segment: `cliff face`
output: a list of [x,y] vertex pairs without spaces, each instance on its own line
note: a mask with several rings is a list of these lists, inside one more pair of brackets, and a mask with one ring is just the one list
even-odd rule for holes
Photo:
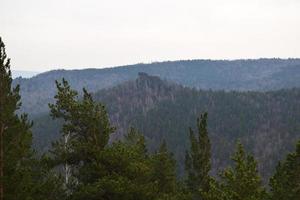
[[179,85],[175,84],[170,84],[169,82],[161,80],[160,78],[155,76],[151,76],[145,73],[139,73],[137,79],[133,81],[128,81],[118,86],[109,89],[105,89],[95,93],[94,96],[95,100],[103,102],[107,105],[108,110],[110,114],[110,118],[112,122],[117,128],[116,132],[112,138],[114,139],[122,137],[130,126],[135,124],[135,121],[141,116],[145,116],[149,110],[153,109],[157,104],[159,102],[166,100],[170,100],[174,99],[174,94],[179,90],[183,89],[183,87]]

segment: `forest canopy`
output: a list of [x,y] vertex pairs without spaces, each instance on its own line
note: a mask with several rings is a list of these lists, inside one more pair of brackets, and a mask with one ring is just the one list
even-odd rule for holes
[[[296,200],[300,199],[300,141],[296,144],[296,148],[277,164],[276,168],[272,174],[268,186],[264,184],[258,167],[259,161],[244,147],[245,140],[235,141],[236,145],[229,164],[216,175],[212,170],[212,154],[214,147],[217,143],[212,143],[213,135],[208,127],[210,116],[221,111],[212,106],[207,112],[197,112],[198,117],[190,127],[185,130],[188,137],[185,154],[184,171],[180,177],[177,172],[176,161],[167,141],[163,140],[149,151],[149,136],[140,132],[146,130],[147,126],[141,128],[135,123],[128,123],[126,134],[122,138],[111,140],[116,128],[111,124],[111,120],[104,104],[95,100],[102,93],[92,94],[84,87],[81,92],[74,90],[66,79],[55,81],[56,91],[53,103],[48,104],[51,120],[56,120],[61,124],[58,137],[48,150],[42,154],[35,151],[32,146],[32,123],[25,114],[20,114],[21,98],[19,85],[13,86],[10,65],[10,61],[7,57],[4,44],[0,37],[0,175],[0,200],[16,200],[20,199],[31,200],[49,199],[66,200],[102,199],[111,200],[118,199],[131,200],[135,199],[148,200],[186,199],[255,200],[275,200],[279,199]],[[176,104],[185,105],[189,103],[181,104],[183,100],[193,100],[184,95],[194,95],[196,100],[202,93],[196,90],[183,90],[182,86],[172,85],[162,86],[163,81],[154,77],[154,82],[145,81],[136,85],[146,87],[163,94],[158,96],[164,100],[150,114],[157,109],[168,109],[167,103],[176,108]],[[290,105],[280,101],[281,96],[276,93],[268,93],[272,98],[276,96],[275,104],[282,103],[282,107]],[[258,98],[254,93],[249,93],[245,96],[234,93],[227,93],[237,95],[241,103],[245,97],[253,95]],[[222,94],[222,92],[206,96],[202,100],[217,103],[220,101],[210,101],[212,96]],[[176,116],[182,115],[189,119],[189,111],[182,109]],[[179,100],[169,101],[170,95],[174,100],[174,91],[178,91]],[[235,104],[242,113],[244,104]],[[168,121],[171,126],[178,121]],[[244,116],[252,116],[250,110]],[[258,109],[262,109],[261,105],[254,104]],[[222,98],[224,104],[230,99]],[[290,95],[298,95],[297,90]],[[154,95],[150,99],[154,100],[158,95]],[[130,126],[135,124],[138,129]],[[140,112],[138,116],[143,117]]]

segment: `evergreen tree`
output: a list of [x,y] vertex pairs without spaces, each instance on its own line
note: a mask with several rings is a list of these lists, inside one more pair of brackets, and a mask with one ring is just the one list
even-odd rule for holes
[[236,151],[232,159],[234,163],[234,168],[229,168],[223,171],[220,175],[221,182],[214,181],[211,182],[211,190],[205,194],[206,199],[217,200],[262,200],[267,198],[266,192],[262,185],[260,177],[257,170],[257,164],[253,156],[246,154],[243,147],[241,143],[238,143]]
[[148,157],[148,153],[146,145],[146,142],[144,136],[139,131],[132,127],[130,127],[128,132],[124,139],[124,142],[128,147],[132,148],[136,148],[136,152],[144,159]]
[[151,180],[152,170],[151,160],[145,147],[144,137],[135,130],[131,128],[128,135],[124,139],[124,141],[115,141],[104,149],[99,156],[99,170],[100,174],[95,177],[95,181],[80,185],[77,191],[72,195],[72,199],[80,200],[87,199],[105,199],[116,200],[120,199],[125,200],[139,199],[148,200],[156,199],[157,193],[155,185]]
[[77,97],[78,93],[74,90],[73,91],[67,81],[64,78],[61,83],[56,80],[57,93],[54,98],[56,99],[56,104],[49,104],[50,114],[53,119],[62,119],[64,122],[61,132],[63,137],[53,143],[53,147],[50,151],[52,159],[50,163],[50,167],[54,167],[57,166],[62,167],[63,171],[64,181],[64,186],[67,190],[68,194],[70,192],[72,185],[74,181],[71,176],[71,171],[72,167],[76,164],[74,159],[72,159],[76,157],[72,153],[75,151],[72,148],[70,140],[74,141],[76,126],[75,128],[74,124],[78,123],[73,121],[77,120],[78,115],[75,114],[75,112],[78,112],[78,106]]
[[19,85],[12,89],[12,80],[10,66],[10,59],[8,59],[5,50],[5,46],[0,37],[0,182],[0,199],[16,199],[22,195],[24,199],[28,198],[28,194],[30,193],[30,189],[27,183],[27,179],[29,179],[30,166],[29,164],[32,158],[31,142],[32,138],[30,130],[31,124],[27,119],[27,115],[18,116],[16,113],[20,106]]
[[10,61],[6,56],[4,44],[0,37],[0,145],[1,154],[0,159],[0,200],[19,200],[47,199],[51,200],[62,199],[61,189],[55,185],[60,180],[51,174],[45,166],[42,161],[36,158],[32,149],[31,150],[32,136],[30,128],[32,127],[32,123],[28,121],[26,114],[19,115],[15,114],[21,105],[19,91],[20,88],[18,84],[15,88],[12,88],[12,80],[10,66]]
[[163,141],[158,151],[154,154],[152,159],[154,169],[153,180],[157,185],[158,189],[158,193],[162,194],[163,195],[174,195],[174,194],[176,190],[176,181],[177,183],[176,176],[176,163],[172,156],[173,155],[168,152],[167,146],[165,141]]
[[211,147],[207,129],[207,113],[203,113],[201,117],[197,119],[197,123],[198,133],[196,137],[193,130],[190,127],[190,139],[191,147],[190,152],[186,152],[186,163],[187,179],[186,183],[194,198],[201,199],[201,194],[209,191],[210,182],[211,178],[209,174],[211,167]]
[[274,200],[279,200],[283,199],[288,200],[296,200],[300,199],[300,142],[299,140],[297,144],[296,151],[294,152],[289,154],[286,159],[283,163],[279,163],[276,169],[274,176],[270,179],[271,193],[271,199]]
[[54,144],[52,154],[54,166],[64,166],[65,185],[66,185],[70,194],[75,185],[78,186],[93,183],[102,173],[102,167],[100,161],[101,154],[108,142],[109,136],[114,130],[110,125],[106,110],[102,104],[94,102],[92,96],[83,88],[83,98],[80,99],[77,92],[71,88],[67,81],[63,79],[62,83],[56,82],[57,89],[58,91],[55,97],[57,103],[49,105],[51,112],[51,116],[55,119],[63,119],[64,123],[62,129],[63,138]]
[[[41,159],[36,159],[31,163],[32,167],[32,182],[31,186],[32,192],[29,197],[30,200],[36,199],[37,200],[43,199],[46,200],[65,200],[66,198],[66,194],[65,190],[62,186],[63,181],[62,177],[56,175],[56,173],[52,170],[51,169],[48,164],[48,158],[43,156]],[[20,199],[23,199],[22,195]]]

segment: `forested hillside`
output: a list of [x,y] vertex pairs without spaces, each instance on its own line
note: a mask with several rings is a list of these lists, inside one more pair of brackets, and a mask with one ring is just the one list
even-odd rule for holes
[[[95,100],[102,102],[106,105],[112,124],[117,128],[115,133],[111,136],[112,140],[121,138],[131,126],[138,128],[145,136],[150,151],[157,149],[162,140],[165,139],[169,147],[179,162],[179,174],[183,174],[185,152],[189,145],[188,131],[189,127],[195,128],[195,122],[200,113],[208,112],[208,130],[212,145],[212,154],[213,174],[227,166],[230,162],[230,156],[234,149],[236,141],[240,139],[248,150],[252,152],[259,162],[259,169],[265,179],[271,175],[278,160],[282,159],[288,152],[293,150],[295,143],[300,137],[300,93],[300,89],[287,89],[270,92],[240,92],[212,91],[192,89],[151,76],[141,72],[139,76],[135,81],[129,81],[109,89],[102,90],[93,94]],[[35,144],[39,149],[49,146],[49,141],[58,137],[58,126],[54,124],[47,115],[43,114],[34,119],[34,133],[36,137]]]
[[43,73],[29,79],[18,78],[14,80],[14,85],[20,84],[23,104],[22,110],[28,112],[32,115],[47,111],[47,103],[53,102],[53,97],[55,93],[55,86],[54,81],[64,78],[69,81],[73,88],[80,91],[82,87],[86,87],[89,91],[94,92],[104,88],[108,88],[129,80],[134,80],[137,76],[139,72],[145,72],[149,74],[158,76],[162,79],[166,79],[185,86],[194,87],[200,89],[225,90],[252,91],[262,91],[275,90],[285,88],[300,87],[300,59],[259,59],[257,60],[235,60],[231,61],[223,60],[197,60],[177,61],[146,64],[139,64],[119,67],[100,69],[70,70],[56,70]]
[[[85,89],[80,93],[72,88],[66,79],[55,81],[56,90],[53,103],[48,104],[49,114],[32,115],[35,123],[34,128],[26,113],[20,114],[21,99],[19,85],[13,86],[9,60],[5,51],[5,46],[0,37],[0,183],[0,198],[10,200],[20,199],[41,200],[96,200],[100,199],[113,200],[194,200],[198,199],[213,200],[282,200],[298,200],[300,196],[299,184],[300,164],[300,141],[296,142],[299,137],[299,89],[287,89],[274,92],[241,92],[209,91],[192,89],[162,80],[158,77],[140,73],[138,79],[126,82],[110,89],[105,89],[93,94]],[[32,141],[35,145],[37,152],[32,148]],[[134,126],[143,131],[143,133],[130,126]]]

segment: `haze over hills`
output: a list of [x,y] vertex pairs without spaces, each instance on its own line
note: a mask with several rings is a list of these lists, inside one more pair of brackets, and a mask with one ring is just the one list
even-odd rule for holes
[[194,87],[200,89],[225,90],[250,91],[261,91],[276,90],[284,88],[300,87],[300,59],[260,59],[256,60],[235,60],[231,61],[223,60],[194,60],[166,62],[147,64],[139,64],[112,68],[98,69],[70,70],[56,70],[43,73],[28,79],[20,78],[14,79],[14,84],[21,84],[21,93],[23,104],[22,110],[26,112],[30,110],[32,115],[47,111],[47,103],[51,101],[55,93],[55,81],[64,78],[69,81],[73,88],[80,91],[82,87],[86,87],[89,91],[94,92],[104,88],[108,88],[129,80],[135,79],[139,72],[145,72],[151,75],[155,75],[159,77],[185,86]]
[[12,70],[12,77],[15,78],[21,77],[24,78],[30,78],[40,73],[40,72],[29,71],[17,70]]
[[[162,80],[158,77],[140,73],[136,80],[127,81],[111,88],[103,89],[93,94],[95,100],[102,102],[107,108],[112,124],[118,129],[112,137],[113,140],[122,138],[131,126],[138,128],[145,135],[150,151],[154,151],[164,138],[179,163],[178,174],[183,174],[185,152],[189,146],[188,133],[189,126],[195,128],[196,118],[206,110],[209,114],[208,126],[213,148],[213,174],[227,166],[230,162],[229,158],[238,139],[253,153],[260,163],[259,168],[265,180],[271,175],[278,160],[282,159],[285,154],[293,149],[295,141],[300,138],[300,125],[297,121],[300,117],[300,89],[286,89],[269,92],[240,92],[210,91],[193,89]],[[40,149],[49,146],[50,142],[58,138],[59,132],[59,122],[51,121],[47,114],[40,114],[34,118],[35,125],[33,129],[35,136],[35,146]]]

